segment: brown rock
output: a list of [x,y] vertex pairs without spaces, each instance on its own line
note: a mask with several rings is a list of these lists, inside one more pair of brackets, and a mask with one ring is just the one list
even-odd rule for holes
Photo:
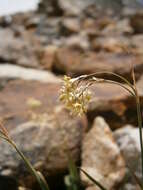
[[62,20],[62,32],[66,35],[73,34],[74,33],[78,33],[80,30],[80,23],[78,18],[69,18],[71,17],[67,18],[69,17],[65,18]]
[[82,53],[79,51],[68,48],[62,48],[57,51],[56,59],[54,67],[59,71],[65,72],[68,74],[76,75],[94,73],[94,72],[103,71],[107,71],[114,72],[121,75],[126,77],[127,78],[131,78],[131,75],[132,63],[134,63],[134,67],[136,71],[137,70],[141,71],[143,67],[142,60],[143,59],[137,56],[133,56],[123,53],[108,53],[104,52],[98,53],[92,52]]
[[130,20],[127,18],[123,19],[120,20],[116,21],[115,21],[105,27],[104,30],[103,29],[101,33],[102,35],[113,36],[117,36],[127,34],[132,34],[133,32],[133,30],[131,26],[130,25]]
[[79,50],[83,51],[87,51],[90,47],[90,44],[87,36],[85,32],[82,32],[77,35],[73,35],[65,39],[64,40],[63,42],[64,46],[69,47],[67,48],[77,49],[77,51]]
[[54,62],[55,60],[55,56],[57,49],[57,47],[53,45],[50,45],[48,46],[44,48],[43,47],[43,51],[42,49],[39,57],[40,61],[40,63],[42,67],[43,68],[47,70],[51,70]]
[[94,84],[90,89],[92,96],[91,103],[90,101],[88,111],[102,112],[108,112],[112,111],[118,115],[119,116],[123,116],[125,112],[131,105],[129,100],[131,99],[131,95],[126,91],[119,86],[118,85],[105,83],[100,84],[98,83],[99,84]]
[[138,79],[137,85],[137,89],[139,94],[142,99],[143,97],[143,74],[139,80]]
[[130,23],[135,33],[143,33],[143,24],[142,19],[143,21],[143,11],[137,11],[136,13],[132,15],[130,19]]
[[[90,175],[108,189],[112,190],[117,188],[118,184],[123,180],[125,173],[125,164],[123,159],[120,153],[120,151],[115,141],[114,140],[112,133],[109,127],[102,117],[97,117],[94,122],[94,124],[92,128],[87,134],[84,139],[83,143],[82,152],[82,168]],[[91,190],[98,190],[97,186],[95,185],[82,173],[81,178],[82,176],[82,181],[87,185],[85,186],[92,187]]]
[[[35,82],[18,81],[14,81],[9,83],[0,93],[0,97],[1,105],[0,114],[3,119],[5,118],[5,125],[9,131],[9,133],[12,138],[16,143],[20,149],[31,162],[35,168],[43,172],[44,174],[49,176],[66,171],[68,163],[67,152],[71,152],[70,153],[72,157],[75,162],[79,160],[80,150],[80,145],[82,137],[82,132],[84,131],[84,127],[86,127],[86,118],[76,118],[69,115],[69,112],[65,111],[61,105],[59,105],[58,96],[58,92],[60,88],[60,84],[46,84]],[[1,153],[0,160],[1,171],[0,169],[1,176],[8,173],[4,171],[9,169],[9,176],[17,176],[22,184],[26,181],[26,186],[30,187],[33,182],[24,164],[19,157],[11,147],[5,142],[1,141],[0,146]],[[40,119],[29,118],[29,114],[31,110],[27,105],[27,101],[31,97],[41,102],[42,106],[37,108],[35,112],[31,111]]]
[[143,49],[143,35],[141,34],[136,34],[138,35],[133,35],[131,39],[131,42],[130,42],[133,48],[134,48],[134,52],[137,54],[138,54],[142,55]]
[[122,53],[126,50],[125,49],[129,48],[130,43],[128,39],[122,36],[117,37],[113,37],[107,36],[109,37],[100,37],[94,40],[93,40],[92,44],[92,48],[99,51],[100,49],[100,51],[103,50],[109,52],[118,53]]

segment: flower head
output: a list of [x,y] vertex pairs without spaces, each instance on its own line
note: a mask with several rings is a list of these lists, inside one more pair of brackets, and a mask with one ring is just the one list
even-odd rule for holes
[[64,84],[61,90],[60,99],[73,114],[82,115],[82,113],[86,112],[87,110],[87,106],[89,102],[91,97],[90,94],[89,89],[88,91],[88,86],[82,85],[84,86],[80,85],[79,84],[78,78],[75,78],[71,79],[70,77],[66,76],[64,76]]

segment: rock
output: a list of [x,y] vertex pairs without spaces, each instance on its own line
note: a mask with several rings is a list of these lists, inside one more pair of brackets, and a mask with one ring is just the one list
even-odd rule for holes
[[63,0],[57,0],[51,1],[51,0],[47,2],[46,0],[41,0],[39,8],[41,12],[44,11],[49,15],[60,15],[63,13],[69,15],[80,15],[86,9],[90,6],[96,5],[96,6],[101,8],[105,10],[106,7],[106,11],[114,12],[117,14],[121,14],[121,10],[125,7],[134,8],[139,8],[140,6],[139,2],[135,0],[129,0],[131,1],[125,0],[115,0],[117,1],[109,0],[89,0],[85,1],[79,0],[78,1],[74,0],[67,0],[69,1]]
[[[102,13],[100,11],[92,13],[95,14],[93,18],[89,16],[82,20],[81,27],[82,25],[83,32],[84,30],[87,34],[92,44],[92,41],[95,37],[95,39],[99,36],[101,36],[102,30],[103,32],[105,28],[109,25],[113,24],[115,22],[114,19],[113,19],[107,14],[106,13],[103,17],[103,15],[99,15]],[[90,15],[91,13],[90,14],[88,13],[87,15]],[[88,12],[88,9],[87,10]]]
[[48,17],[47,19],[46,15],[42,15],[41,18],[40,22],[36,28],[35,29],[35,34],[36,34],[38,39],[40,39],[40,42],[45,46],[54,45],[53,42],[55,40],[59,40],[57,39],[61,40],[61,35],[60,31],[61,21],[62,20],[61,17]]
[[65,46],[66,47],[75,49],[79,50],[84,51],[88,50],[90,48],[90,44],[87,36],[84,32],[82,32],[77,35],[73,35],[65,39],[64,39],[63,43]]
[[143,96],[143,87],[142,89],[143,83],[143,74],[138,81],[136,85],[137,85],[137,89],[139,94],[142,99]]
[[62,26],[61,27],[62,33],[63,33],[67,36],[72,34],[80,32],[80,23],[79,19],[75,17],[75,18],[68,17],[70,18],[67,17],[65,18],[63,18],[62,22]]
[[126,48],[129,48],[130,42],[128,39],[122,36],[116,37],[118,36],[114,37],[107,36],[105,37],[101,37],[97,38],[94,40],[93,40],[92,44],[92,48],[96,50],[101,51],[103,50],[109,52],[122,53],[124,52]]
[[7,27],[11,25],[12,20],[11,16],[4,16],[0,17],[0,26],[3,27]]
[[138,56],[133,56],[128,54],[122,53],[113,53],[101,52],[99,53],[86,51],[88,52],[84,53],[83,53],[75,49],[69,48],[59,48],[56,55],[56,60],[54,66],[56,70],[64,72],[68,74],[75,75],[87,74],[96,72],[101,71],[107,71],[114,72],[121,75],[126,77],[127,78],[131,78],[131,72],[132,64],[130,63],[134,63],[134,67],[136,71],[137,70],[141,71],[143,67],[142,60],[142,58]]
[[139,189],[138,185],[134,184],[127,183],[128,184],[124,184],[126,185],[122,186],[120,190],[138,190]]
[[102,113],[113,111],[116,115],[120,116],[123,116],[129,107],[134,105],[135,104],[130,102],[133,101],[130,94],[119,86],[117,85],[105,83],[95,83],[90,89],[90,90],[92,94],[92,98],[89,104],[88,111],[91,112],[96,112],[97,114]]
[[[67,154],[69,151],[73,159],[76,163],[79,160],[82,135],[87,124],[86,122],[86,118],[77,118],[70,116],[68,112],[59,104],[58,99],[58,93],[60,86],[59,84],[47,84],[35,82],[18,81],[14,81],[8,83],[6,87],[0,92],[1,110],[0,108],[1,117],[6,119],[5,121],[5,125],[7,128],[11,137],[16,143],[19,148],[31,162],[37,170],[39,170],[47,176],[53,176],[63,173],[67,170],[68,164]],[[27,170],[24,164],[19,157],[15,151],[5,142],[1,141],[0,146],[1,153],[0,158],[0,175],[17,177],[19,179],[19,183],[23,186],[25,185],[30,188],[34,182],[34,180]],[[37,108],[36,111],[32,110],[28,107],[26,102],[30,97],[34,98],[42,102],[42,107]],[[29,117],[29,113],[34,113],[37,119]],[[9,168],[9,173],[5,172]]]
[[136,13],[132,15],[130,19],[130,23],[135,33],[143,33],[143,22],[142,24],[143,16],[143,11],[137,11]]
[[52,67],[54,63],[55,59],[56,52],[58,48],[56,48],[58,47],[53,45],[49,45],[45,47],[41,50],[41,52],[39,58],[41,67],[47,70],[52,70]]
[[57,0],[51,0],[45,1],[47,0],[42,0],[41,2],[40,0],[39,7],[39,12],[43,13],[43,10],[46,14],[50,15],[54,15],[59,16],[63,14],[63,12],[59,4],[59,1]]
[[106,27],[102,30],[101,34],[107,36],[105,35],[110,36],[116,36],[114,37],[127,34],[132,34],[133,32],[133,28],[131,27],[129,18],[125,18],[117,21],[115,21],[110,24],[106,26],[108,27]]
[[28,35],[23,32],[25,31],[22,31],[22,34],[18,34],[21,36],[17,37],[15,36],[15,32],[9,29],[0,29],[0,37],[1,35],[0,42],[0,58],[1,62],[8,62],[13,63],[24,66],[31,67],[36,67],[39,65],[37,52],[40,47],[40,45],[37,39],[34,39],[30,34]]
[[0,78],[3,79],[14,79],[31,80],[35,81],[44,82],[59,83],[61,80],[53,74],[51,72],[47,71],[38,70],[34,69],[26,68],[20,66],[16,66],[11,64],[0,64]]
[[[36,26],[35,23],[36,25],[35,20],[37,20],[38,22],[37,16],[40,18],[40,15],[37,15],[38,14],[34,11],[28,11],[25,13],[26,12],[21,12],[10,15],[10,18],[9,19],[11,20],[10,25],[10,27],[12,30],[18,28],[16,27],[20,26],[24,29],[26,28],[30,28],[30,26]],[[5,20],[7,16],[4,16]],[[32,23],[33,21],[33,25]]]
[[[93,126],[89,132],[88,132],[83,141],[82,148],[82,165],[81,167],[94,178],[102,184],[108,189],[116,189],[118,185],[122,180],[124,178],[125,170],[125,166],[124,161],[120,153],[120,151],[115,141],[114,140],[113,135],[109,127],[102,117],[97,117],[94,122]],[[81,176],[83,181],[88,187],[92,187],[91,189],[97,190],[98,189],[83,173]]]
[[69,15],[74,15],[78,16],[77,15],[79,16],[82,12],[82,11],[88,7],[90,5],[94,4],[95,2],[95,0],[89,0],[85,1],[79,0],[78,1],[74,0],[69,0],[67,1],[63,0],[59,0],[59,4],[62,9],[64,12],[64,14]]
[[[139,131],[138,129],[133,127],[134,126],[127,125],[122,128],[117,130],[114,132],[114,136],[119,147],[125,160],[129,167],[132,171],[134,173],[140,178],[141,178],[141,157],[140,144]],[[134,179],[132,179],[130,171],[128,169],[126,176],[125,190],[126,188],[127,190],[126,186],[133,186],[135,190],[135,186],[136,187]],[[124,188],[120,188],[123,189],[125,189]],[[128,184],[130,185],[127,185]]]
[[142,55],[143,45],[143,35],[141,34],[136,34],[138,35],[133,35],[130,44],[131,42],[131,46],[134,48],[134,52],[137,54],[138,54]]

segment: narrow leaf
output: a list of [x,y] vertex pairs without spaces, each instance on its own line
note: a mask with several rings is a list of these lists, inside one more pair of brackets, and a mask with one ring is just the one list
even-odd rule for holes
[[87,172],[80,168],[80,169],[90,180],[102,190],[108,190],[99,183],[101,182],[99,182],[88,174]]
[[45,179],[45,178],[41,172],[37,171],[37,175],[39,176],[40,180],[41,187],[46,190],[50,190],[48,185]]

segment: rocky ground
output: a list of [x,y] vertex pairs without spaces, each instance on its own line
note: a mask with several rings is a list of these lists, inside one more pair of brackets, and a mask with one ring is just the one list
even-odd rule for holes
[[[86,115],[81,118],[71,116],[68,111],[64,109],[58,99],[61,86],[61,80],[64,74],[72,76],[78,76],[82,74],[88,74],[99,71],[106,71],[115,72],[123,76],[132,81],[131,71],[134,66],[137,82],[137,86],[142,105],[143,102],[143,11],[141,10],[122,8],[116,5],[112,10],[109,9],[106,11],[98,7],[90,0],[85,3],[81,3],[81,0],[70,3],[63,0],[55,1],[43,1],[36,12],[21,13],[14,15],[0,18],[0,115],[3,120],[8,131],[19,147],[30,160],[36,169],[40,170],[47,178],[52,190],[59,189],[65,189],[63,179],[67,173],[68,167],[67,151],[71,153],[73,160],[95,178],[106,186],[108,190],[136,190],[137,187],[128,170],[126,163],[128,163],[134,172],[140,177],[140,151],[136,112],[136,106],[133,97],[117,86],[105,83],[97,84],[91,89],[93,96]],[[28,173],[23,163],[12,148],[4,142],[0,142],[0,189],[5,190],[18,190],[18,185],[32,189],[37,189],[34,179]],[[83,175],[81,175],[84,189],[89,190],[99,190]],[[33,108],[32,106],[34,101],[38,102],[38,108]]]

